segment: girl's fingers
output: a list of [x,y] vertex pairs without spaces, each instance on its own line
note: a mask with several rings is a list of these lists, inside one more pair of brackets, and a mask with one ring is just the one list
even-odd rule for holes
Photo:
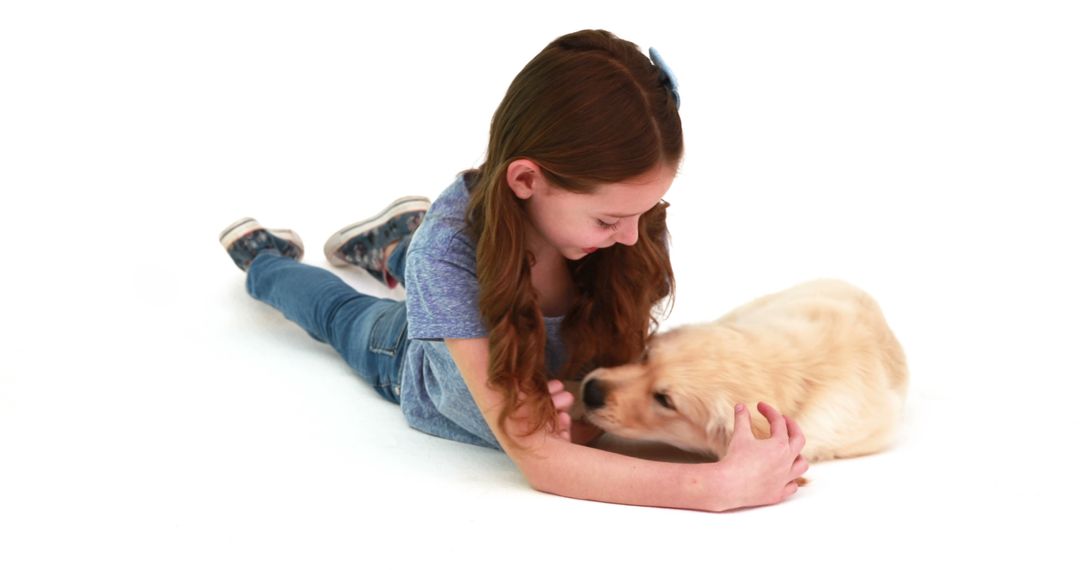
[[750,413],[749,412],[744,404],[737,404],[735,407],[734,435],[741,433],[751,433]]
[[560,412],[558,415],[558,436],[567,441],[572,441],[571,436],[571,427],[572,423],[570,415],[565,412]]
[[800,453],[805,444],[805,437],[801,429],[795,421],[788,417],[784,416],[789,437],[789,444],[792,450],[796,453]]
[[759,412],[769,421],[771,429],[771,437],[777,437],[778,435],[785,440],[789,439],[785,418],[776,410],[764,402],[759,402],[757,407]]
[[573,405],[574,399],[573,395],[568,392],[564,391],[562,392],[553,393],[551,397],[556,409],[562,411],[569,410],[572,405]]
[[805,474],[809,467],[808,461],[803,457],[799,455],[793,464],[791,473],[793,477],[799,477],[804,474]]
[[561,411],[567,410],[573,405],[574,397],[570,392],[565,390],[564,384],[558,380],[550,380],[548,383],[548,389],[556,409]]

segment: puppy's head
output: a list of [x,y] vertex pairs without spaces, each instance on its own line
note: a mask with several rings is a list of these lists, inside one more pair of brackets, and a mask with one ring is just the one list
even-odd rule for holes
[[687,327],[659,335],[651,341],[649,351],[641,362],[594,370],[587,375],[582,386],[581,397],[588,420],[606,431],[623,437],[662,442],[685,450],[719,456],[725,452],[733,419],[733,403],[723,380],[724,375],[702,345],[711,341],[708,334],[703,335]]

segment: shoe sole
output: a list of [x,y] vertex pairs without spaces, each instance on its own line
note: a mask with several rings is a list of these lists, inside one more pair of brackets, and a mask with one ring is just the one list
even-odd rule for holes
[[[244,217],[229,225],[226,229],[222,231],[219,237],[219,241],[226,250],[238,239],[239,239],[255,230],[266,229],[254,219],[249,217]],[[304,246],[300,236],[291,230],[283,229],[265,230],[279,238],[293,243],[299,249],[300,255],[298,259],[302,258],[304,251]]]
[[342,257],[337,255],[337,251],[349,241],[356,236],[371,230],[387,222],[398,215],[415,210],[427,210],[431,204],[429,198],[418,196],[407,196],[396,200],[374,217],[349,225],[335,233],[329,238],[324,246],[324,254],[331,265],[342,267],[350,264]]
[[229,225],[225,230],[220,233],[219,240],[221,245],[227,249],[234,241],[256,229],[261,229],[261,225],[255,220],[249,217],[244,217]]

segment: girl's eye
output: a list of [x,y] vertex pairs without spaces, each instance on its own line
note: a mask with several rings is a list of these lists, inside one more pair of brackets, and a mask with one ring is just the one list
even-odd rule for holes
[[674,404],[670,397],[666,394],[657,392],[654,396],[655,401],[663,407],[671,410],[675,410]]
[[603,221],[604,220],[597,219],[596,221],[601,228],[609,230],[613,230],[617,228],[619,223],[618,221],[614,223],[610,224]]

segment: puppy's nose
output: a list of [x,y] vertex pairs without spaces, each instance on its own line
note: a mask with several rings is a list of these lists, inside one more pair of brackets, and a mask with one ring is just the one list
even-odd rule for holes
[[583,389],[583,402],[588,409],[594,409],[603,407],[606,394],[601,381],[595,379],[591,379],[585,382]]

